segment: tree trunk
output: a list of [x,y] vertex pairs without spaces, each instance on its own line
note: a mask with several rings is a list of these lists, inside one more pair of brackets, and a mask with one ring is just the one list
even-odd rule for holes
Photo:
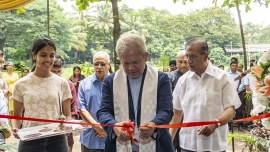
[[244,70],[247,70],[247,58],[246,51],[245,40],[244,35],[242,22],[241,17],[239,6],[239,2],[240,1],[236,0],[236,6],[238,15],[240,30],[242,42],[243,49],[244,59]]
[[0,39],[0,50],[2,50],[2,52],[6,41],[6,38],[2,39]]
[[115,49],[118,38],[119,40],[120,35],[120,31],[121,31],[119,19],[118,5],[117,0],[111,0],[113,13],[114,28],[113,30],[114,46],[114,71],[118,70],[120,63],[119,58],[118,60],[117,54]]

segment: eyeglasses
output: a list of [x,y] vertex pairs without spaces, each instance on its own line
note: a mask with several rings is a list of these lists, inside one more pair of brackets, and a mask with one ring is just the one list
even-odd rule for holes
[[99,62],[93,64],[95,65],[93,66],[98,67],[99,66],[104,67],[108,64],[104,63],[97,63]]
[[187,55],[187,53],[184,57],[185,60],[190,59],[190,60],[194,60],[200,55],[201,55],[206,53],[201,53],[196,55],[194,54]]

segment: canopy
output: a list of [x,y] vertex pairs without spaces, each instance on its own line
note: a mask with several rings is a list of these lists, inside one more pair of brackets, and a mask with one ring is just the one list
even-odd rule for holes
[[25,5],[34,1],[35,0],[0,0],[0,11],[6,11],[14,9],[16,9]]

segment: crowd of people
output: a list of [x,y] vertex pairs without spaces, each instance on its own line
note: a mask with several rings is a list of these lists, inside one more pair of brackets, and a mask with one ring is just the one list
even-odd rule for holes
[[[116,52],[121,63],[121,68],[115,72],[111,74],[110,58],[109,54],[103,51],[96,52],[93,57],[94,74],[85,78],[81,73],[81,69],[77,66],[73,68],[73,75],[67,80],[61,77],[64,63],[64,59],[56,53],[56,47],[50,39],[42,38],[35,41],[31,51],[34,68],[29,72],[28,68],[23,70],[24,77],[19,79],[17,74],[13,73],[14,63],[7,63],[7,72],[0,77],[0,96],[1,114],[56,120],[61,108],[66,120],[80,119],[93,127],[81,131],[80,138],[81,152],[121,152],[125,151],[134,152],[147,152],[151,151],[162,152],[167,151],[172,152],[217,151],[227,151],[227,137],[229,130],[228,122],[235,118],[241,118],[249,115],[252,108],[252,102],[243,98],[245,90],[251,93],[255,79],[249,74],[244,78],[239,78],[243,65],[239,64],[236,58],[232,58],[228,72],[224,71],[224,66],[216,66],[213,60],[208,58],[209,54],[207,41],[199,39],[190,40],[186,45],[186,50],[178,52],[175,60],[169,62],[170,72],[161,72],[147,64],[148,54],[145,42],[139,35],[131,34],[120,37],[116,45]],[[23,152],[41,151],[48,152],[71,152],[74,143],[73,134],[42,138],[29,141],[20,141],[18,151]],[[7,127],[2,134],[4,139],[12,135],[19,139],[17,132],[22,128],[28,128],[46,124],[41,122],[13,120],[9,129],[8,120],[0,118],[0,125]],[[156,125],[175,124],[183,122],[195,122],[216,120],[216,124],[185,128],[157,128]],[[130,124],[130,119],[134,125],[134,138],[120,126]],[[2,69],[5,61],[4,53],[0,50],[0,69]],[[237,129],[242,130],[243,124],[239,123]],[[61,104],[57,103],[59,99]]]

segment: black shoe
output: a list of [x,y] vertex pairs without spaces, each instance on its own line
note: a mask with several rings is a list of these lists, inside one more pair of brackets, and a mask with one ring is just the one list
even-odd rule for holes
[[239,128],[238,126],[238,131],[244,131],[244,129],[240,126]]

